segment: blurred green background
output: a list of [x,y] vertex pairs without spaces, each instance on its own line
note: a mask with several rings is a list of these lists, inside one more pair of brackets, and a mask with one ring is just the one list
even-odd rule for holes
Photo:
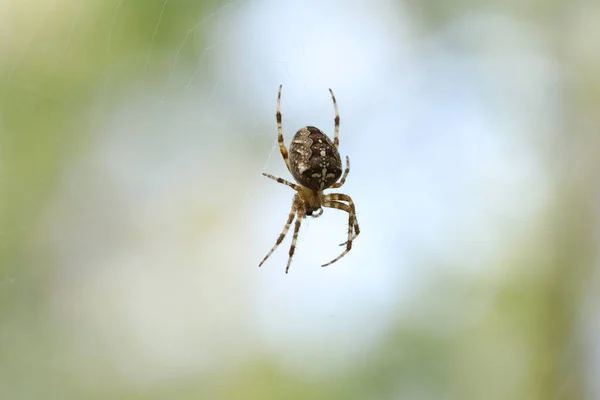
[[[597,251],[600,102],[600,5],[596,2],[486,2],[321,2],[138,0],[26,0],[0,2],[0,398],[5,399],[373,399],[600,399],[600,362]],[[287,177],[275,143],[275,89],[285,84],[283,106],[287,142],[301,125],[331,126],[333,117],[326,88],[335,88],[342,116],[342,152],[354,160],[349,182],[343,189],[356,200],[363,232],[349,255],[326,271],[317,267],[333,257],[346,229],[343,216],[322,217],[305,225],[289,276],[283,274],[289,238],[261,270],[255,267],[274,242],[288,212],[292,193],[260,177],[264,171]]]

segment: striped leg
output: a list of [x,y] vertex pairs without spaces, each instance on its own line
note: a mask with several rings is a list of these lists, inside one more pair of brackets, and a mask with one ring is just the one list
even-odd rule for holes
[[[352,241],[356,239],[356,238],[360,232],[358,225],[356,214],[352,210],[350,206],[344,203],[337,201],[328,201],[322,206],[326,207],[338,209],[346,212],[349,214],[354,214],[354,223],[352,227],[353,229],[353,234],[351,238]],[[343,246],[347,245],[347,241],[339,245]]]
[[340,181],[330,186],[329,188],[338,188],[344,185],[346,179],[349,173],[350,169],[350,163],[349,158],[350,157],[346,156],[346,169],[345,169]]
[[288,169],[291,171],[290,168],[288,153],[284,143],[282,123],[281,104],[280,106],[281,101],[281,97],[282,85],[279,86],[277,101],[276,117],[278,134],[278,142],[280,151]]
[[355,214],[351,207],[343,203],[334,201],[324,203],[324,206],[341,210],[346,212],[349,214],[348,229],[348,239],[346,243],[346,249],[337,257],[333,260],[321,266],[324,267],[332,264],[340,259],[346,255],[350,251],[352,247],[353,237],[353,232],[355,225]]
[[334,144],[337,149],[339,145],[339,134],[340,120],[338,107],[335,96],[332,90],[333,89],[329,89],[333,101],[335,114],[334,124],[335,122],[334,133]]
[[[345,194],[337,193],[331,193],[333,194],[328,194],[324,196],[324,202],[331,202],[332,200],[339,201],[343,201],[348,202],[351,210],[354,215],[354,229],[355,233],[352,239],[353,240],[360,234],[360,230],[356,215],[355,205],[351,197]],[[346,243],[342,243],[341,246],[346,245]]]
[[305,215],[305,208],[302,204],[302,206],[298,207],[297,217],[296,219],[295,226],[293,234],[292,241],[289,252],[289,256],[285,272],[287,275],[292,259],[293,255],[295,251],[296,243],[302,220]]
[[297,195],[295,195],[294,198],[292,208],[289,214],[288,219],[282,231],[277,239],[276,243],[260,263],[259,266],[260,268],[266,260],[270,257],[284,239],[291,225],[295,215],[296,215]]
[[278,182],[279,183],[284,184],[292,188],[297,191],[298,191],[302,188],[300,186],[283,179],[278,177],[276,177],[270,174],[265,173],[261,173],[265,176]]

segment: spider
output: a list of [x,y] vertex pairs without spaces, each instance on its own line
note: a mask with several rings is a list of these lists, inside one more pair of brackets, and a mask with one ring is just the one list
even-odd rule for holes
[[323,213],[323,207],[338,209],[348,213],[348,240],[339,246],[346,246],[345,250],[336,258],[321,267],[327,266],[339,260],[351,250],[353,240],[359,235],[360,231],[356,215],[354,203],[350,196],[340,193],[323,194],[323,190],[338,188],[344,184],[350,169],[350,158],[346,155],[346,167],[342,176],[342,162],[338,151],[340,118],[337,103],[333,91],[329,89],[333,102],[335,114],[334,142],[319,129],[313,126],[306,126],[297,131],[291,143],[289,153],[284,144],[281,109],[280,105],[282,86],[281,84],[278,91],[276,115],[279,148],[286,165],[297,184],[269,174],[262,173],[267,177],[292,188],[296,191],[287,221],[275,244],[260,263],[259,268],[268,259],[284,239],[294,219],[296,219],[286,270],[287,275],[294,253],[297,239],[303,218],[307,216],[318,217]]

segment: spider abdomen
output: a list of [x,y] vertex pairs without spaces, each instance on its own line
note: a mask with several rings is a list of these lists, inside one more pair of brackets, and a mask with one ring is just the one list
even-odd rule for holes
[[322,131],[315,127],[311,126],[307,126],[300,129],[295,135],[290,146],[290,152],[289,159],[291,172],[296,181],[303,186],[316,191],[321,191],[330,186],[338,180],[342,173],[342,165],[339,153],[332,141]]

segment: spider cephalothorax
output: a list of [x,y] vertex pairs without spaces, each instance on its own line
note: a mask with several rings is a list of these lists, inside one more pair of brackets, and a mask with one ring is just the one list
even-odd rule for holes
[[347,212],[349,216],[348,227],[348,239],[344,244],[347,248],[335,259],[322,266],[327,266],[337,261],[349,252],[352,247],[352,242],[360,232],[356,217],[355,206],[350,196],[341,193],[323,194],[323,190],[330,188],[339,188],[344,184],[350,169],[349,158],[346,156],[346,168],[342,174],[342,162],[338,151],[340,119],[336,99],[331,89],[329,89],[333,100],[335,115],[334,142],[315,126],[307,126],[300,129],[295,135],[290,146],[290,155],[284,144],[281,113],[280,108],[282,86],[280,85],[278,93],[276,118],[278,131],[278,140],[280,151],[288,169],[298,184],[293,183],[266,173],[264,175],[281,183],[291,187],[297,192],[294,196],[292,208],[285,226],[273,247],[258,266],[263,264],[283,240],[295,218],[295,226],[286,269],[287,274],[294,253],[298,234],[302,219],[307,216],[317,217],[321,215],[324,207],[334,208]]

